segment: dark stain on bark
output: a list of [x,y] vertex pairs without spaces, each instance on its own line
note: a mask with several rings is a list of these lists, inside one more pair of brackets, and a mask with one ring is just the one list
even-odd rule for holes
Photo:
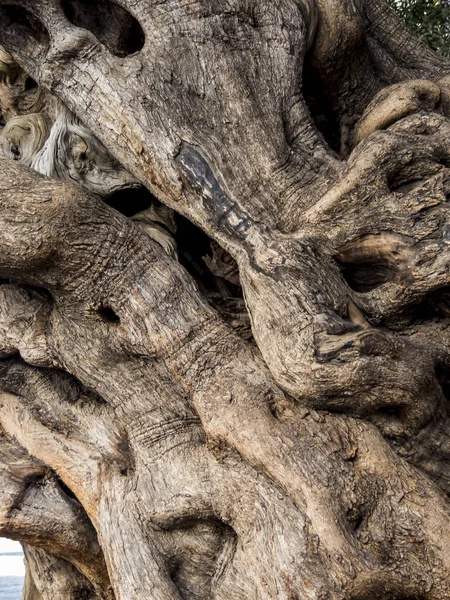
[[175,161],[190,184],[201,196],[205,209],[216,225],[234,239],[245,240],[252,223],[251,219],[243,215],[241,211],[221,187],[208,162],[196,148],[187,142],[182,142],[178,155],[175,157]]

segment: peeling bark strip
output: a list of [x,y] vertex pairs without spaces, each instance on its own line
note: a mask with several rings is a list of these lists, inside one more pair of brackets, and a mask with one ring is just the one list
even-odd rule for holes
[[380,0],[292,0],[168,1],[0,0],[0,107],[4,123],[0,143],[0,533],[25,543],[28,568],[24,600],[59,598],[103,600],[307,600],[442,600],[450,598],[449,288],[450,63],[422,47],[402,29]]

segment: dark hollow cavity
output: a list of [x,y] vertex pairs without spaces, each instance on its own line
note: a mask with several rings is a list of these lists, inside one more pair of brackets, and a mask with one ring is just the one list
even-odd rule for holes
[[436,379],[441,387],[444,396],[446,400],[450,402],[450,369],[445,367],[441,365],[438,365],[435,370]]
[[50,47],[50,39],[48,31],[45,27],[31,12],[24,8],[17,6],[5,5],[0,7],[0,18],[3,26],[14,39],[23,46],[24,43],[29,44],[33,41],[46,50]]
[[153,204],[159,201],[153,196],[149,190],[142,186],[143,187],[127,188],[115,192],[105,199],[105,202],[110,206],[125,216],[130,217],[149,208]]
[[145,42],[145,34],[139,22],[126,10],[111,0],[62,0],[62,7],[68,20],[76,26],[90,31],[112,53],[120,57],[125,57],[141,50]]
[[366,293],[394,279],[396,274],[396,269],[391,263],[379,260],[369,261],[362,263],[340,263],[341,271],[343,276],[350,288],[359,293]]
[[330,147],[333,150],[338,154],[341,152],[341,139],[340,126],[338,116],[333,109],[331,102],[330,94],[319,74],[312,64],[311,58],[309,53],[306,54],[303,67],[302,90],[303,96],[312,118],[318,130],[323,136]]
[[115,313],[113,309],[105,305],[102,305],[97,311],[101,318],[106,322],[113,324],[119,324],[120,322],[120,317]]

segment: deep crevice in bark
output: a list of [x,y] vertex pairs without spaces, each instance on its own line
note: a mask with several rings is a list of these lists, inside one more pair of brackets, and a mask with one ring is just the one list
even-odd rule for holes
[[181,215],[175,213],[175,219],[177,230],[175,236],[179,250],[180,262],[196,281],[202,293],[208,301],[219,313],[225,321],[229,324],[245,339],[254,343],[251,331],[249,314],[243,296],[242,286],[240,285],[238,265],[230,255],[225,250],[198,227]]
[[[237,264],[227,252],[201,229],[180,214],[174,213],[171,222],[158,222],[158,226],[165,230],[175,241],[178,251],[178,258],[180,262],[193,277],[210,303],[222,316],[229,323],[234,327],[247,339],[252,339],[248,314],[243,297],[242,288],[239,281],[239,272]],[[105,202],[125,216],[139,218],[139,213],[151,209],[157,214],[163,206],[155,196],[143,186],[124,187],[105,198]]]
[[318,71],[314,66],[310,50],[305,56],[302,74],[302,92],[307,106],[318,130],[323,136],[330,147],[338,156],[341,151],[341,135],[339,118],[333,108],[329,91],[325,83],[322,79]]
[[78,499],[74,493],[64,482],[61,478],[57,477],[56,479],[58,484],[63,492],[72,500],[76,501],[76,503],[80,505],[81,508],[81,504]]
[[[242,292],[239,285],[234,284],[229,281],[218,282],[216,277],[208,267],[204,260],[206,256],[212,257],[212,239],[203,231],[183,216],[176,214],[175,219],[177,227],[176,239],[180,250],[180,262],[203,287],[211,292],[224,293],[228,290],[228,295],[242,297]],[[230,264],[234,262],[237,273],[237,265],[230,256]]]
[[125,216],[130,217],[149,208],[153,204],[158,201],[148,189],[143,186],[138,186],[134,187],[130,187],[118,190],[105,198],[105,202],[110,206],[118,211]]
[[46,288],[39,286],[35,285],[25,284],[9,280],[8,284],[9,283],[17,283],[21,285],[24,289],[41,298],[44,299],[47,304],[51,305],[55,301],[50,291]]
[[450,409],[450,365],[436,365],[435,372],[436,378],[438,382],[441,387],[443,395],[448,403],[448,409]]

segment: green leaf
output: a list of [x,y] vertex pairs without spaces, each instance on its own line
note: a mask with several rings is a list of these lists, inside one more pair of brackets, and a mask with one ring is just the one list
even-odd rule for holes
[[388,0],[389,4],[400,16],[404,21],[407,27],[416,34],[432,48],[444,55],[450,56],[450,0]]

